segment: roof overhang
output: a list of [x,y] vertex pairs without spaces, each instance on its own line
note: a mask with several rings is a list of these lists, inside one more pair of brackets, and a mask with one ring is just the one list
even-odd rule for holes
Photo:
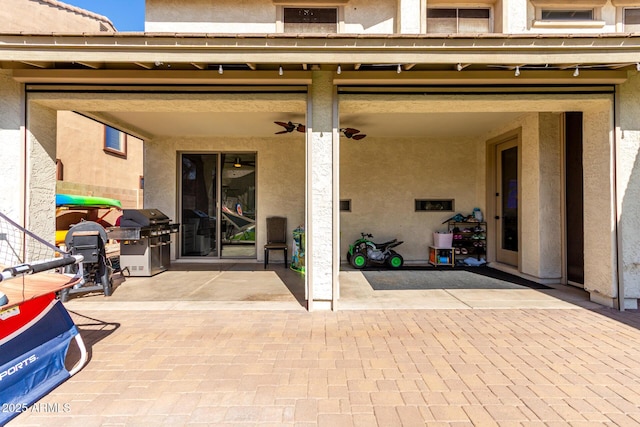
[[434,84],[492,84],[504,81],[520,84],[548,83],[551,79],[562,85],[576,82],[574,74],[578,68],[580,84],[619,83],[625,80],[627,71],[637,69],[640,56],[640,34],[574,35],[489,34],[473,35],[381,35],[195,34],[118,33],[108,34],[0,34],[0,67],[13,70],[16,80],[27,83],[102,83],[129,84],[139,82],[154,84],[172,83],[212,84],[309,84],[314,70],[341,70],[334,81],[338,84],[377,84],[381,81],[394,84],[413,84],[427,80]]

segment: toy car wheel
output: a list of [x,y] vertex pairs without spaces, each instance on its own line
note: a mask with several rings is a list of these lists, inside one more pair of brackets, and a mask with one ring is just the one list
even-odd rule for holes
[[351,263],[351,258],[352,256],[350,252],[347,252],[346,257],[348,263]]
[[366,255],[360,252],[357,252],[352,255],[350,262],[353,267],[357,269],[361,269],[365,267],[367,263],[367,259]]
[[393,253],[387,260],[387,265],[391,268],[398,268],[402,267],[403,263],[403,258],[400,254],[396,253]]

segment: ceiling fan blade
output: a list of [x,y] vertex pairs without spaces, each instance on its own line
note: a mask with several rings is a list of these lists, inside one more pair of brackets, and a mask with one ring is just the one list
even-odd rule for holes
[[356,140],[360,140],[366,137],[366,134],[356,134],[358,135],[354,135],[353,134],[352,139]]
[[298,124],[296,129],[297,131],[302,133],[306,132],[306,128],[305,125],[299,124]]
[[277,132],[274,134],[282,134],[289,133],[289,131],[285,130]]
[[348,133],[352,135],[359,133],[360,133],[360,131],[356,129],[352,128],[343,128],[342,131],[346,133]]
[[287,123],[278,121],[274,121],[274,123],[284,127],[287,127],[288,126]]

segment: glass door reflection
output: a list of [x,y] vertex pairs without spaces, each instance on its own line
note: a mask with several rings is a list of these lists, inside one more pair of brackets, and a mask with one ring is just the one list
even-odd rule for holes
[[181,227],[181,254],[186,257],[197,256],[217,256],[216,212],[218,189],[217,171],[218,167],[218,154],[182,154],[181,163],[181,206],[182,210]]
[[255,240],[256,230],[255,224],[256,214],[256,153],[226,153],[221,155],[221,193],[220,215],[221,223],[221,257],[231,258],[256,257],[256,252]]

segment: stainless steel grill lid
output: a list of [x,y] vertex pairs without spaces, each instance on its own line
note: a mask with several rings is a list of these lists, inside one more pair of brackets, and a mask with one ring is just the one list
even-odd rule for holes
[[149,227],[167,224],[171,221],[166,215],[157,209],[124,209],[122,215],[120,222],[120,227]]

